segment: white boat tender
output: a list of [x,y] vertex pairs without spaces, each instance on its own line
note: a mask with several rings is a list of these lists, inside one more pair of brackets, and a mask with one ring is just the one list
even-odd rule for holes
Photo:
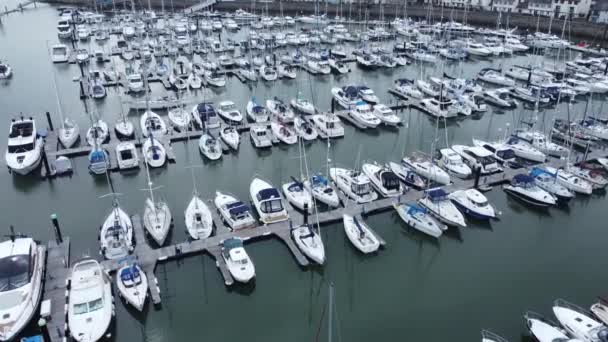
[[363,173],[369,178],[374,188],[384,197],[396,197],[402,194],[404,190],[399,178],[392,170],[385,166],[386,167],[381,166],[376,163],[364,163],[361,168]]

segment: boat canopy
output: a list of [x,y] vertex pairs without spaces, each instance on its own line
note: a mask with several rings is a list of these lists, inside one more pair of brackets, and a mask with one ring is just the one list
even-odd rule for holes
[[530,176],[535,177],[537,177],[543,175],[547,175],[555,178],[557,175],[557,171],[556,173],[552,173],[545,169],[534,167],[530,172]]
[[426,209],[422,207],[415,204],[410,204],[407,213],[410,215],[414,215],[419,212],[424,213],[426,213]]
[[268,200],[272,199],[276,199],[280,198],[280,195],[277,189],[273,188],[266,188],[258,192],[257,196],[260,201]]
[[437,201],[441,200],[446,199],[448,194],[442,189],[440,188],[435,189],[429,190],[426,192],[428,197],[433,201]]
[[250,209],[247,205],[240,201],[236,201],[227,205],[226,207],[232,217],[237,217],[245,213],[248,213]]
[[312,181],[313,185],[321,185],[326,186],[328,185],[328,181],[327,178],[322,175],[313,175],[312,177]]
[[531,176],[524,174],[518,174],[514,176],[512,180],[512,183],[517,184],[533,184],[534,182],[534,178]]
[[131,286],[141,283],[141,278],[139,268],[134,264],[129,267],[122,269],[120,276],[121,281],[126,285]]
[[400,180],[394,173],[390,171],[386,171],[386,172],[381,173],[381,177],[382,185],[388,190],[398,190],[400,187]]
[[223,241],[223,247],[227,250],[233,249],[236,248],[243,247],[243,245],[242,240],[235,238],[230,238]]
[[106,155],[104,151],[102,150],[93,150],[89,155],[89,162],[92,163],[101,163],[106,161]]
[[356,86],[346,86],[348,87],[344,87],[343,90],[346,96],[350,98],[357,98],[359,90],[358,89]]

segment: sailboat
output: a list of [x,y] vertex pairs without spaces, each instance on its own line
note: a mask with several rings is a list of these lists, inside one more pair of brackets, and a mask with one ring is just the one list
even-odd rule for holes
[[[213,219],[211,211],[207,205],[199,196],[196,184],[196,180],[194,170],[194,165],[189,165],[193,186],[193,192],[192,197],[185,211],[185,224],[188,232],[191,238],[196,240],[200,239],[204,239],[210,236],[213,231]],[[189,140],[189,136],[187,134],[187,140]],[[188,150],[188,158],[190,156]]]
[[[146,167],[146,173],[148,184],[148,188],[145,190],[149,191],[149,196],[146,200],[144,209],[143,220],[144,227],[157,243],[160,247],[163,245],[167,236],[172,223],[172,217],[171,212],[166,202],[155,200],[153,184],[150,177],[149,168],[148,163],[145,163]],[[145,153],[144,158],[149,158]]]
[[53,83],[56,97],[57,107],[61,122],[61,126],[58,130],[58,138],[62,145],[66,148],[70,148],[74,146],[79,137],[79,125],[73,121],[68,118],[64,118],[63,113],[61,100],[59,96],[57,87],[56,76],[55,72],[53,72]]
[[377,251],[380,245],[379,241],[375,235],[371,231],[368,225],[363,221],[354,216],[347,214],[343,214],[343,222],[344,230],[350,242],[361,252],[367,254]]
[[111,212],[108,215],[102,225],[100,232],[100,242],[102,255],[107,259],[118,259],[126,257],[133,249],[133,227],[131,219],[120,207],[117,196],[113,193],[113,199]]
[[145,273],[144,273],[139,265],[134,264],[124,266],[117,271],[116,280],[116,286],[119,292],[119,295],[129,304],[141,312],[142,311],[146,300],[148,288],[148,280]]

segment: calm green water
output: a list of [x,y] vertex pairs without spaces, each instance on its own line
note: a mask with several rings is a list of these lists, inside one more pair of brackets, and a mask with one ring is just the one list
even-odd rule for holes
[[[337,314],[334,335],[337,341],[476,341],[482,328],[488,328],[516,342],[525,331],[521,314],[530,309],[549,315],[552,300],[562,297],[586,307],[604,292],[608,277],[602,264],[606,235],[606,199],[597,195],[573,200],[568,207],[538,212],[508,198],[498,188],[486,195],[502,214],[502,220],[488,224],[469,223],[469,228],[449,231],[438,242],[404,226],[395,213],[389,212],[368,218],[368,222],[389,244],[375,256],[361,256],[348,242],[339,224],[322,228],[328,260],[325,266],[300,269],[287,249],[279,240],[271,239],[247,243],[247,249],[256,266],[256,286],[226,288],[212,258],[205,255],[159,265],[156,271],[164,301],[160,310],[149,307],[144,315],[134,313],[117,300],[116,341],[184,341],[189,340],[228,341],[306,341],[327,340],[327,314],[322,311],[327,302],[327,282],[335,281]],[[41,5],[38,9],[3,18],[0,27],[0,58],[8,60],[16,72],[12,80],[0,84],[0,111],[5,124],[18,113],[37,117],[40,128],[45,126],[44,111],[56,112],[52,78],[56,71],[64,110],[81,124],[81,134],[89,124],[72,77],[80,75],[76,65],[52,65],[47,55],[46,42],[56,43],[57,10]],[[52,238],[49,215],[57,212],[65,235],[71,236],[73,259],[84,254],[98,255],[97,231],[109,208],[110,200],[98,198],[109,191],[104,180],[93,179],[87,172],[85,157],[74,160],[75,176],[43,182],[33,178],[15,177],[0,171],[3,194],[0,198],[0,223],[5,227],[11,224],[43,241]],[[252,148],[246,136],[237,154],[226,154],[219,163],[206,163],[200,156],[196,144],[173,144],[179,163],[152,172],[154,182],[165,187],[160,191],[173,209],[176,225],[169,239],[172,243],[187,239],[182,214],[193,191],[186,160],[204,166],[196,170],[197,187],[205,197],[212,198],[215,190],[229,191],[246,200],[250,180],[256,173],[278,185],[298,172],[297,148],[280,146],[262,153]],[[441,74],[441,66],[425,68],[411,66],[391,71],[363,72],[355,69],[347,76],[318,78],[301,72],[296,80],[249,86],[230,78],[226,89],[211,91],[205,96],[214,100],[231,99],[243,109],[248,98],[254,94],[259,100],[276,95],[286,99],[300,93],[314,100],[319,108],[329,109],[331,86],[366,82],[386,104],[395,101],[386,91],[395,78]],[[406,125],[398,130],[358,131],[347,125],[345,138],[332,143],[333,161],[339,164],[352,167],[360,150],[361,160],[398,161],[405,151],[428,150],[435,139],[435,124],[423,114],[410,110],[402,112]],[[470,143],[470,137],[497,138],[521,116],[536,116],[549,122],[555,116],[566,116],[568,105],[536,113],[523,109],[507,112],[491,109],[482,115],[455,122],[439,129],[437,144]],[[145,176],[142,172],[130,175],[112,174],[112,179],[121,196],[122,207],[132,214],[143,210]],[[517,57],[444,66],[447,73],[472,77],[481,67],[529,63],[541,57]],[[115,89],[95,106],[106,121],[113,122],[120,112]],[[326,145],[318,141],[306,147],[312,171],[323,168]],[[569,106],[571,116],[581,115],[586,104],[578,103]],[[592,99],[590,107],[595,113],[602,110],[602,99]],[[0,145],[5,149],[6,129],[0,132]],[[152,87],[157,95],[164,91],[157,85]]]

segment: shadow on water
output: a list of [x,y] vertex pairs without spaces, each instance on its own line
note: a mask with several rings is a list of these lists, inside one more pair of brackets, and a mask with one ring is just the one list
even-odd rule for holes
[[465,242],[464,241],[461,230],[461,228],[453,227],[449,227],[443,232],[443,236],[445,236],[448,238],[452,239],[461,243]]
[[[27,193],[31,191],[35,187],[39,185],[39,180],[34,177],[24,177],[14,173],[10,175],[12,179],[13,188],[20,192]],[[40,173],[40,168],[33,171],[33,174]]]
[[530,213],[535,215],[539,217],[551,217],[550,211],[549,211],[548,207],[541,207],[537,206],[529,205],[522,201],[507,195],[507,204],[510,209],[514,212],[518,214],[525,214]]
[[255,276],[252,280],[247,283],[242,283],[235,281],[235,283],[234,284],[230,286],[226,286],[226,292],[231,293],[235,293],[244,296],[248,296],[252,294],[255,289],[256,285],[256,280]]

